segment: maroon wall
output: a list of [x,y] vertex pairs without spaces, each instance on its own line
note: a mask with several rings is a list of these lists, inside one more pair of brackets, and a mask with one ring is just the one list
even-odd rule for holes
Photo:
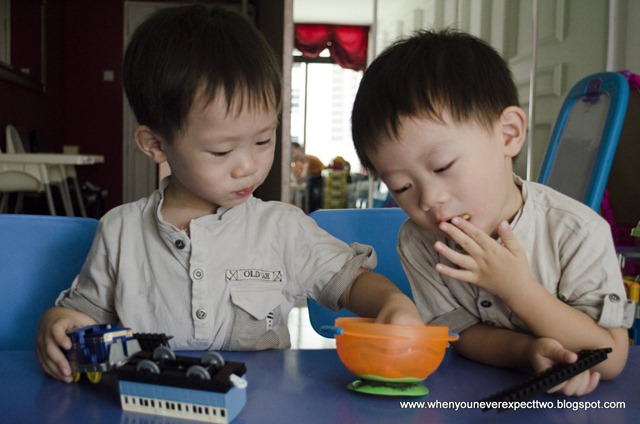
[[[5,135],[5,128],[8,123],[30,130],[42,131],[52,122],[62,122],[62,114],[57,106],[60,100],[55,98],[55,89],[48,94],[23,86],[0,80],[0,118],[1,140],[0,147],[6,152]],[[36,0],[26,0],[19,2],[13,2],[11,9],[12,16],[11,23],[13,34],[11,39],[12,67],[16,72],[27,67],[30,71],[29,78],[37,82],[40,77],[40,3]],[[61,40],[59,32],[51,30],[51,35],[47,39],[47,43],[57,43]],[[60,67],[59,56],[53,56],[48,59],[47,67]],[[54,19],[58,12],[58,7],[52,7],[50,17]],[[53,75],[52,87],[59,84]]]
[[[64,110],[63,127],[64,143],[78,145],[80,152],[105,155],[105,165],[83,167],[79,170],[81,181],[88,180],[104,189],[108,190],[107,209],[120,204],[122,200],[122,162],[123,94],[121,86],[121,72],[123,48],[123,2],[110,0],[93,0],[89,2],[66,1],[63,16],[64,33],[62,47],[64,53],[63,64],[62,103]],[[103,73],[106,69],[114,72],[114,81],[103,81]]]

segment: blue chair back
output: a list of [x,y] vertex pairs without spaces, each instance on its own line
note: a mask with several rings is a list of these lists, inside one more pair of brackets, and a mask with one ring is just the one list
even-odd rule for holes
[[563,103],[552,133],[542,165],[538,182],[549,186],[589,206],[595,211],[599,210],[626,113],[629,95],[628,82],[621,74],[613,72],[604,72],[591,75],[581,80],[571,89]]
[[98,223],[97,219],[70,217],[9,214],[0,214],[0,284],[3,293],[0,299],[0,350],[32,350],[35,345],[35,339],[40,318],[47,309],[53,306],[54,302],[61,291],[69,287],[80,270],[90,248]]
[[[374,271],[387,277],[393,282],[406,294],[411,297],[411,290],[406,276],[401,265],[397,250],[398,233],[401,226],[408,217],[401,208],[375,208],[373,209],[352,209],[318,210],[310,214],[320,227],[337,238],[348,243],[357,242],[374,246],[378,259],[378,265]],[[309,298],[308,304],[310,319],[312,326],[317,333],[328,338],[333,338],[333,333],[321,330],[322,325],[334,325],[336,317],[356,316],[349,311],[344,309],[336,313]]]

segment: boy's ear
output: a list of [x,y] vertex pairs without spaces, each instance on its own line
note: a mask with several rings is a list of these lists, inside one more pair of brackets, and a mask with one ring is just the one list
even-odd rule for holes
[[164,141],[160,138],[146,125],[139,125],[134,131],[134,139],[140,150],[159,164],[168,161],[164,150]]
[[516,106],[509,106],[504,110],[500,119],[500,128],[504,143],[505,154],[510,157],[515,157],[520,151],[526,139],[527,130],[526,127],[526,117],[524,111],[520,108]]

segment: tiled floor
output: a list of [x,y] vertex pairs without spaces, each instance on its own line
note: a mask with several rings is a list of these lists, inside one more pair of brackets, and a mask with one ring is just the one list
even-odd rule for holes
[[305,302],[293,308],[288,319],[288,324],[291,337],[291,349],[318,349],[335,348],[335,340],[325,338],[316,333],[310,323],[308,309]]

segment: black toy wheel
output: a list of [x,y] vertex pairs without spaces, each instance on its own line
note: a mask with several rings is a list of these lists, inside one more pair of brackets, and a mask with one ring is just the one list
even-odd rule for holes
[[153,356],[153,361],[170,360],[175,360],[176,358],[175,354],[169,347],[163,346],[159,346],[154,349]]
[[202,355],[201,359],[201,363],[215,367],[217,369],[223,368],[225,361],[221,354],[215,351],[207,351]]
[[186,373],[187,378],[194,378],[204,380],[210,380],[211,378],[210,374],[207,370],[207,369],[200,365],[193,365],[188,368],[188,369]]
[[160,371],[161,372],[159,367],[156,363],[152,361],[147,359],[143,359],[137,364],[136,369],[137,371],[142,372],[146,372],[152,374],[160,374]]

